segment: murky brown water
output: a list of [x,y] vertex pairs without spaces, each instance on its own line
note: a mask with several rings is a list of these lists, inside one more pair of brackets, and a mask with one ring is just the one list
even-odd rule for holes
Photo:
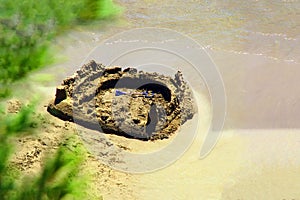
[[170,0],[166,1],[156,0],[132,1],[120,1],[127,9],[125,15],[129,22],[129,26],[138,27],[152,26],[169,28],[186,34],[192,37],[205,46],[214,49],[238,53],[260,55],[281,60],[286,60],[292,62],[300,62],[299,54],[300,52],[299,41],[300,37],[299,33],[300,25],[300,1],[286,1],[274,0],[276,1],[259,0],[243,1],[243,2],[231,0],[227,1],[182,1]]
[[209,49],[213,59],[216,63],[223,75],[228,99],[228,114],[226,128],[298,128],[300,124],[298,120],[300,116],[300,105],[298,101],[300,94],[298,77],[300,73],[300,1],[294,1],[187,1],[124,1],[123,3],[128,9],[125,14],[129,22],[129,26],[136,27],[150,26],[170,28],[190,36]]

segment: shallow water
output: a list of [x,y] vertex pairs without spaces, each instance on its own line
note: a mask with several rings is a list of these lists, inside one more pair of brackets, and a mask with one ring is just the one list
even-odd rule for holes
[[300,1],[260,1],[258,0],[241,2],[232,0],[216,1],[182,1],[170,0],[166,1],[150,0],[142,1],[120,1],[124,6],[128,8],[125,15],[129,21],[129,25],[133,27],[139,27],[152,26],[169,28],[181,32],[190,36],[205,46],[214,49],[238,53],[260,55],[275,59],[286,60],[292,62],[299,62],[299,56],[300,50],[299,41],[300,37],[299,33],[300,25]]
[[212,57],[222,73],[224,79],[228,101],[228,112],[226,128],[298,128],[300,124],[297,120],[300,116],[300,107],[298,103],[299,95],[298,82],[300,55],[300,1],[233,1],[126,1],[125,5],[129,7],[125,15],[129,20],[130,25],[134,27],[152,26],[169,28],[188,35],[210,50]]

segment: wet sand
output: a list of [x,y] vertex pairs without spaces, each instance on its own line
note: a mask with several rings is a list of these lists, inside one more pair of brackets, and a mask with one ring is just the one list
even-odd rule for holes
[[[209,124],[209,104],[202,99],[198,93],[198,100],[199,110],[203,110],[199,114],[199,119],[200,125],[197,130],[198,134],[193,144],[183,156],[173,164],[165,168],[152,173],[148,173],[139,175],[134,175],[129,187],[135,188],[133,193],[139,196],[137,199],[145,200],[156,199],[190,199],[194,200],[201,199],[290,199],[296,198],[300,196],[299,188],[295,183],[299,182],[300,178],[298,175],[300,160],[298,153],[300,146],[300,130],[274,129],[265,130],[261,129],[246,129],[224,130],[221,137],[216,146],[206,158],[202,159],[199,158],[200,149],[204,139],[205,133]],[[182,131],[186,132],[193,131],[187,126],[183,126]]]
[[[298,108],[297,104],[298,94],[298,64],[275,60],[254,55],[231,54],[222,52],[212,52],[213,58],[220,70],[224,81],[228,100],[227,115],[223,135],[211,153],[203,161],[198,158],[206,129],[208,128],[210,116],[210,105],[205,97],[205,93],[198,97],[199,120],[201,125],[198,131],[198,136],[188,151],[174,164],[166,168],[153,173],[132,176],[138,180],[133,181],[133,187],[139,195],[138,199],[217,199],[271,199],[296,198],[300,196],[296,184],[299,180],[297,173],[299,169],[300,159],[298,155],[298,150],[300,146],[300,132],[298,128]],[[182,131],[189,132],[189,127],[185,126]]]

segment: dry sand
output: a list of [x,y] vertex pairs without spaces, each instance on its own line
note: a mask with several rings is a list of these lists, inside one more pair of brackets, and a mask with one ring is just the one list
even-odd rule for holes
[[[24,176],[28,176],[39,173],[43,162],[47,158],[52,155],[65,138],[69,136],[76,135],[76,128],[73,123],[63,121],[52,116],[46,112],[47,103],[45,102],[38,105],[38,112],[35,116],[39,116],[41,124],[40,126],[34,135],[27,136],[19,138],[16,142],[17,143],[14,156],[12,158],[12,163],[17,166],[18,169],[22,171]],[[103,196],[107,199],[117,199],[121,196],[125,199],[131,199],[131,192],[126,185],[128,183],[130,175],[125,173],[120,172],[113,170],[102,163],[92,155],[88,154],[86,159],[82,166],[82,175],[87,177],[93,182],[91,182],[88,199],[99,199]],[[16,105],[20,105],[20,101],[16,99],[8,100],[9,110],[11,112],[17,112],[18,108]],[[78,143],[80,143],[80,139],[78,137]]]

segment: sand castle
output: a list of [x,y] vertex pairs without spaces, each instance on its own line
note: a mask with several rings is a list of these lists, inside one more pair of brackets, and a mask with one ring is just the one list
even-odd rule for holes
[[110,133],[143,140],[151,140],[168,138],[172,134],[184,123],[195,115],[195,107],[191,90],[183,79],[182,73],[178,71],[173,78],[161,74],[139,71],[134,68],[127,68],[123,70],[121,67],[106,67],[93,61],[91,61],[79,70],[71,77],[66,78],[61,85],[57,87],[55,98],[49,104],[47,109],[49,113],[63,120],[72,121],[85,127],[98,130],[106,133]]

